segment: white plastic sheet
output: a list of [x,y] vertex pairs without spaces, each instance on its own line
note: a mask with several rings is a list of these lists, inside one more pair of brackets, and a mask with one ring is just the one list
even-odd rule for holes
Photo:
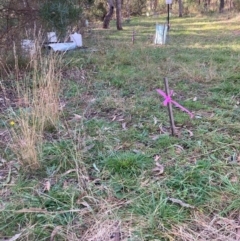
[[70,50],[77,48],[77,44],[73,42],[69,42],[71,43],[58,43],[48,44],[47,46],[51,48],[54,51],[64,51],[62,52]]
[[54,51],[57,52],[55,51],[60,51],[64,52],[70,50],[76,49],[78,47],[82,47],[82,38],[81,34],[80,34],[75,33],[70,35],[70,40],[73,42],[61,43],[53,43],[46,45],[49,47]]
[[79,47],[82,47],[82,35],[77,33],[72,34],[70,36],[70,40],[75,43],[77,43],[75,44]]
[[57,41],[57,36],[55,32],[49,32],[47,33],[48,41],[49,42],[55,43],[59,41]]
[[167,25],[163,24],[164,25],[159,24],[156,24],[156,32],[154,42],[156,44],[160,44],[162,45],[166,43],[167,27]]
[[30,54],[31,55],[35,54],[36,50],[35,48],[35,44],[33,40],[25,39],[23,39],[21,43],[21,46],[24,51],[25,52]]

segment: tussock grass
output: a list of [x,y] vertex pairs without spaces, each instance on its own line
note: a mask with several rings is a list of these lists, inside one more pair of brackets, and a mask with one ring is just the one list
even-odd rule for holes
[[17,155],[21,164],[32,169],[36,169],[40,167],[40,159],[43,134],[45,130],[51,131],[57,128],[60,113],[59,104],[59,99],[61,75],[61,56],[51,54],[47,57],[42,54],[41,49],[37,42],[35,44],[36,53],[32,57],[30,63],[32,69],[24,78],[21,82],[17,83],[18,103],[19,107],[18,110],[12,110],[10,115],[12,128],[10,128],[12,135],[12,143],[11,148]]
[[36,128],[38,124],[37,122],[36,124],[37,119],[27,112],[23,110],[21,110],[19,114],[16,118],[14,118],[15,121],[13,125],[16,126],[15,122],[17,123],[18,127],[13,127],[11,128],[12,140],[11,148],[13,151],[17,156],[20,163],[25,167],[32,169],[37,169],[40,167],[39,154],[40,149],[41,151],[42,133]]
[[33,76],[27,82],[25,88],[29,88],[29,83],[32,88],[30,95],[37,117],[39,121],[39,128],[44,130],[49,128],[56,127],[58,123],[60,111],[60,104],[59,100],[60,90],[61,74],[62,62],[61,60],[62,56],[51,53],[47,56],[44,56],[39,49],[39,53],[37,53],[37,58],[33,59],[31,64],[33,65]]

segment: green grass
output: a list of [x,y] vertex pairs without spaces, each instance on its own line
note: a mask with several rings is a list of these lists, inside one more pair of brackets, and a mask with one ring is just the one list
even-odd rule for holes
[[[239,134],[240,92],[238,36],[234,35],[233,31],[238,29],[238,15],[228,19],[226,15],[218,16],[213,15],[208,17],[172,18],[168,44],[161,46],[154,46],[149,40],[149,36],[154,36],[155,18],[133,18],[129,24],[124,25],[124,31],[116,31],[113,22],[109,30],[93,29],[92,34],[83,43],[89,47],[86,51],[77,50],[64,54],[64,62],[61,100],[65,102],[59,125],[54,133],[49,130],[45,130],[42,151],[39,155],[43,167],[35,173],[18,167],[16,158],[11,152],[4,138],[8,138],[6,132],[10,117],[8,108],[1,108],[0,145],[4,153],[0,155],[5,161],[0,172],[1,183],[0,190],[2,198],[0,202],[0,238],[10,238],[21,232],[19,240],[50,240],[51,236],[57,240],[87,240],[91,238],[107,240],[109,232],[114,232],[120,222],[122,239],[134,241],[143,240],[191,240],[186,238],[189,233],[197,237],[197,230],[203,231],[204,227],[197,218],[200,214],[207,227],[216,216],[237,222],[240,205],[239,163],[240,159]],[[168,77],[170,89],[174,90],[173,99],[194,113],[195,118],[190,119],[189,115],[173,106],[174,117],[177,128],[177,136],[171,137],[167,108],[162,104],[163,100],[156,92],[157,88],[164,89],[163,77]],[[155,158],[164,168],[164,173],[157,175],[152,169],[156,167]],[[195,207],[190,209],[168,199],[173,198]],[[134,27],[136,31],[136,43],[132,45],[131,34]],[[227,240],[227,235],[216,224],[216,230]],[[182,232],[181,237],[177,238],[176,230],[185,230],[186,236]],[[43,188],[50,182],[50,189]],[[165,21],[163,16],[158,22]]]

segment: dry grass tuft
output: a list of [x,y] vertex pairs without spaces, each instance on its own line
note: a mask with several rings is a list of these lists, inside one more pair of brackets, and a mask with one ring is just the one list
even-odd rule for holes
[[39,151],[38,149],[41,148],[42,138],[44,130],[50,131],[56,128],[59,118],[59,98],[61,75],[61,56],[52,54],[44,56],[41,51],[41,47],[36,40],[35,45],[35,54],[31,56],[31,60],[29,64],[32,68],[32,72],[26,75],[25,79],[21,82],[18,83],[18,97],[22,102],[21,106],[13,114],[15,124],[11,130],[13,143],[11,146],[13,151],[18,157],[21,164],[35,170],[40,167],[40,164],[38,155]]
[[[100,199],[98,200],[94,199],[96,207],[93,208],[98,212],[91,212],[83,214],[82,217],[84,216],[85,224],[88,228],[83,231],[80,241],[124,241],[128,240],[128,238],[132,236],[131,221],[124,219],[119,219],[118,213],[124,206],[128,205],[131,201],[127,202],[118,200],[113,197],[108,197],[108,200]],[[88,206],[86,202],[80,202],[84,205]],[[93,202],[90,207],[93,207]],[[107,191],[111,192],[110,190]]]
[[92,225],[91,229],[88,230],[84,236],[84,239],[81,240],[94,241],[101,241],[122,240],[121,237],[121,232],[120,230],[121,224],[119,221],[115,220],[111,220],[107,219],[108,220],[100,220],[95,222],[94,225]]
[[41,61],[39,65],[35,64],[34,71],[35,76],[33,82],[34,86],[33,93],[33,103],[36,114],[38,119],[41,126],[40,128],[47,129],[54,127],[57,125],[59,118],[59,95],[60,89],[61,73],[59,63],[61,61],[57,56],[51,55],[47,58],[44,58],[39,61]]
[[239,230],[240,228],[238,221],[231,219],[221,217],[217,215],[211,218],[202,214],[196,213],[194,221],[192,221],[190,225],[188,224],[174,226],[171,232],[175,237],[174,241],[175,240],[180,241],[205,241],[209,240],[214,241],[224,241],[222,240],[233,241],[240,240]]
[[38,148],[40,147],[41,143],[42,133],[37,130],[36,118],[31,114],[33,113],[28,113],[27,111],[21,110],[19,115],[15,118],[16,122],[12,122],[12,125],[16,125],[16,127],[14,126],[11,130],[12,137],[12,141],[11,148],[13,151],[17,156],[20,163],[24,166],[31,169],[37,169],[40,167],[40,163],[38,157]]

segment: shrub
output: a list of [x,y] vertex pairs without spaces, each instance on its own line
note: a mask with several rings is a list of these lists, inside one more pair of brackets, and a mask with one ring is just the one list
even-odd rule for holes
[[64,0],[51,0],[53,1],[48,1],[43,3],[40,7],[40,16],[44,24],[48,30],[53,31],[57,31],[61,37],[66,33],[68,27],[72,25],[77,24],[81,18],[82,14],[82,7],[78,5],[75,4],[74,1]]

